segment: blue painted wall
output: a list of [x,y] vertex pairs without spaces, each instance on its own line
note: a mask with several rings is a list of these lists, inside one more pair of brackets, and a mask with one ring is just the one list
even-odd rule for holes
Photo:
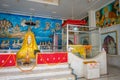
[[[61,28],[62,20],[56,19],[46,18],[38,17],[34,17],[30,18],[30,16],[26,16],[13,14],[4,13],[0,13],[0,48],[3,49],[9,49],[7,48],[15,49],[19,49],[20,47],[21,46],[17,47],[13,47],[13,43],[15,42],[16,44],[18,40],[20,44],[21,43],[22,43],[24,35],[27,32],[28,28],[29,27],[30,27],[32,31],[35,35],[35,37],[38,45],[41,42],[49,42],[53,43],[53,37],[54,33],[59,33],[58,45],[61,45],[62,42],[60,41],[62,41],[61,36],[63,36],[59,34],[61,34]],[[32,22],[36,24],[35,26],[30,26],[25,24],[25,22],[31,21],[30,20],[32,20]],[[5,46],[1,45],[4,44],[3,43],[7,45]],[[46,25],[49,24],[49,26]]]

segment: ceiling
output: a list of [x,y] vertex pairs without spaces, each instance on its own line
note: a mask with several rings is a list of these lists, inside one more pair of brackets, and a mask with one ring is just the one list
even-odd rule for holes
[[47,17],[55,18],[64,19],[80,19],[88,15],[89,14],[87,14],[89,10],[95,10],[99,9],[103,6],[115,0],[94,0],[89,2],[89,0],[61,0],[59,1],[59,5],[58,6],[54,5],[45,4],[41,3],[33,2],[25,0],[0,0],[0,12],[11,13],[26,15],[38,16]]

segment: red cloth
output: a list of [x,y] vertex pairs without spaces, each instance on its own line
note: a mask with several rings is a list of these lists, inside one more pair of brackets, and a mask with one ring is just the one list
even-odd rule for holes
[[62,25],[62,27],[64,27],[68,24],[79,25],[85,25],[87,22],[84,20],[74,20],[68,19],[67,21],[66,19]]
[[[51,52],[47,53],[39,53],[37,56],[37,64],[44,64],[57,63],[61,63],[68,62],[68,57],[67,52]],[[10,53],[12,54],[0,53],[0,67],[9,67],[16,66],[16,54],[14,54]]]
[[61,52],[63,53],[59,52],[52,52],[50,53],[46,54],[48,53],[43,54],[45,53],[39,53],[37,59],[37,64],[44,64],[57,63],[63,63],[68,61],[67,52]]
[[7,54],[3,53],[5,54],[0,53],[0,67],[7,67],[12,66],[16,66],[16,54]]

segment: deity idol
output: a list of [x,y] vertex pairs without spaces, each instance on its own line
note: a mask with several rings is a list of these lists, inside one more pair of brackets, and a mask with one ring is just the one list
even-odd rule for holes
[[35,33],[31,32],[31,30],[27,30],[29,31],[25,34],[23,43],[21,48],[17,53],[17,59],[23,59],[25,63],[29,63],[30,61],[30,59],[35,59],[35,56],[34,51],[39,49],[38,48],[38,47],[36,43],[34,34]]

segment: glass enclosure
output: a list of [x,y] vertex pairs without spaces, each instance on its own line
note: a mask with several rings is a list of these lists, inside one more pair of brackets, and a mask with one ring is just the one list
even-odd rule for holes
[[100,52],[101,48],[100,43],[101,45],[100,34],[100,29],[96,27],[85,26],[77,25],[70,25],[68,24],[67,26],[63,27],[62,32],[63,33],[62,36],[62,41],[63,49],[71,52],[80,57],[85,58],[91,58],[95,56]]

